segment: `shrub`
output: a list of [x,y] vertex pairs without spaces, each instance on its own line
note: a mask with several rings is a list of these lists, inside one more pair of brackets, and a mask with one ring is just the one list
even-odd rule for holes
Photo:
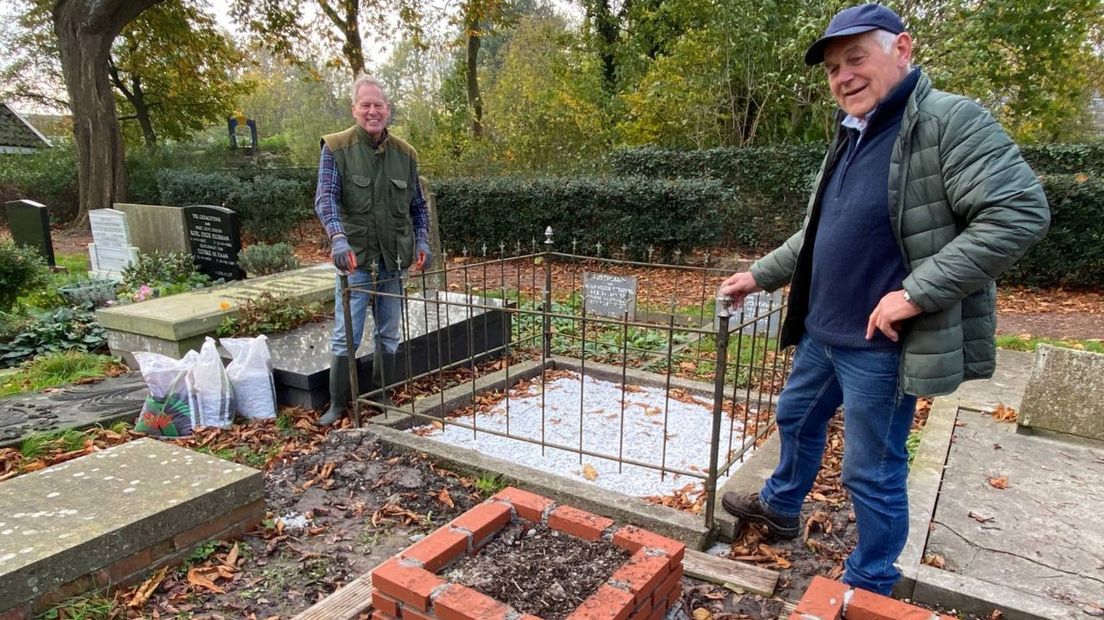
[[19,297],[33,291],[46,283],[49,277],[49,272],[45,262],[35,250],[24,246],[18,246],[10,240],[0,240],[0,311],[10,310]]
[[257,298],[246,301],[240,308],[237,316],[224,319],[217,329],[217,336],[222,337],[242,337],[285,332],[305,324],[322,320],[328,316],[323,305],[317,302],[304,305],[294,301],[265,292],[260,294]]
[[0,202],[25,198],[37,201],[48,206],[53,223],[69,221],[76,216],[79,207],[76,156],[70,141],[58,140],[53,147],[40,150],[32,154],[20,155],[0,155]]
[[1076,173],[1097,174],[1104,172],[1104,144],[1040,144],[1038,145],[1025,145],[1021,148],[1024,159],[1030,164],[1037,174],[1045,175],[1054,174],[1072,174]]
[[311,200],[311,188],[301,181],[293,179],[287,179],[266,175],[261,175],[254,178],[252,182],[241,183],[238,190],[238,199],[235,205],[231,207],[239,211],[243,219],[243,228],[258,239],[265,241],[275,241],[285,238],[298,224],[312,215]]
[[663,255],[678,249],[715,245],[720,239],[720,216],[732,196],[717,180],[661,180],[642,178],[551,178],[529,179],[505,177],[494,179],[442,179],[435,184],[441,228],[452,245],[467,244],[474,248],[485,242],[494,249],[501,241],[512,248],[516,241],[540,240],[546,226],[553,227],[558,250],[569,251],[572,239],[580,243],[579,253],[593,253],[595,243],[611,249],[625,244],[634,256],[643,257],[651,245]]
[[294,254],[293,249],[289,244],[283,242],[270,245],[263,243],[253,244],[240,251],[237,258],[240,267],[251,275],[267,275],[300,268],[301,264]]
[[1002,283],[1036,286],[1062,285],[1072,287],[1099,287],[1104,280],[1104,198],[1104,180],[1089,178],[1083,175],[1051,175],[1043,178],[1043,184],[1050,204],[1052,221],[1050,230],[1041,242],[1027,253],[1002,279]]
[[137,260],[123,270],[119,296],[126,301],[142,301],[151,297],[161,297],[197,288],[208,286],[211,282],[209,277],[196,271],[194,260],[190,253],[167,253],[155,252],[150,254],[141,254]]
[[178,206],[199,205],[213,205],[234,208],[234,201],[240,192],[241,181],[234,175],[224,173],[166,169],[158,172],[157,181],[161,204]]
[[97,352],[106,347],[104,332],[90,308],[61,308],[41,314],[22,326],[20,331],[8,340],[0,341],[0,366],[16,366],[38,355],[71,350],[86,352]]

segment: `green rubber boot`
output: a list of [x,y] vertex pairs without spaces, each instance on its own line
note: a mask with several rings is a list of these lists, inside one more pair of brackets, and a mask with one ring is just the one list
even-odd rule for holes
[[319,420],[319,424],[323,426],[331,426],[340,420],[346,415],[348,403],[350,399],[350,381],[348,357],[344,355],[332,355],[331,360],[329,382],[330,402],[328,410]]

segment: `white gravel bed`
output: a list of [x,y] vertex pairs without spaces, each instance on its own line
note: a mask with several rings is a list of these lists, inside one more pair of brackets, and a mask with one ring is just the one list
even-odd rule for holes
[[[546,442],[579,447],[581,401],[583,448],[612,458],[594,457],[560,449],[546,448],[519,440],[481,432],[448,424],[442,429],[427,425],[410,430],[432,439],[512,462],[634,496],[669,495],[693,482],[700,490],[702,479],[668,473],[662,480],[658,470],[626,464],[619,469],[616,459],[620,449],[625,458],[659,466],[664,457],[663,436],[665,425],[668,439],[664,461],[667,467],[707,474],[713,403],[699,396],[694,404],[666,398],[664,389],[631,385],[624,394],[625,408],[622,423],[621,406],[623,392],[620,384],[587,377],[582,385],[576,375],[554,379],[545,384],[544,409],[544,437]],[[509,433],[516,437],[541,439],[541,385],[538,380],[525,394],[513,390],[509,400]],[[478,413],[475,422],[478,429],[507,430],[507,401],[503,400],[487,412]],[[726,450],[730,422],[726,417],[722,425],[722,453]],[[738,449],[742,422],[736,419],[733,449]],[[471,425],[473,415],[457,417],[457,422]]]

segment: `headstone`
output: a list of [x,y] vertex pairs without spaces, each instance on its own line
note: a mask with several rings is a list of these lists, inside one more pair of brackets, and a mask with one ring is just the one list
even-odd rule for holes
[[[783,318],[780,313],[775,312],[783,305],[783,297],[781,289],[770,293],[764,291],[748,295],[744,300],[742,307],[730,308],[729,329],[730,333],[740,328],[743,334],[770,337],[776,337],[780,330]],[[715,319],[714,328],[719,329],[719,319]],[[718,311],[720,302],[716,304]]]
[[30,200],[18,200],[5,203],[6,216],[13,240],[17,245],[33,247],[47,262],[48,266],[55,267],[55,260],[49,225],[49,216],[46,206]]
[[1036,352],[1035,365],[1024,392],[1018,423],[1022,426],[1104,440],[1104,354],[1045,345],[1040,345]]
[[131,244],[126,213],[112,209],[97,209],[89,211],[89,219],[94,243],[89,244],[90,260],[90,277],[100,279],[119,279],[123,270],[138,259],[138,248]]
[[637,280],[635,276],[621,276],[609,274],[584,272],[583,283],[586,312],[594,315],[617,318],[623,318],[627,312],[630,319],[635,318],[637,291]]
[[189,249],[183,211],[180,207],[170,206],[123,203],[114,203],[114,209],[126,213],[131,242],[144,254],[159,252],[187,253]]
[[237,256],[241,249],[241,231],[240,216],[233,210],[217,206],[200,205],[184,207],[183,212],[190,250],[194,258],[197,270],[214,279],[235,280],[244,279],[245,275],[237,262]]

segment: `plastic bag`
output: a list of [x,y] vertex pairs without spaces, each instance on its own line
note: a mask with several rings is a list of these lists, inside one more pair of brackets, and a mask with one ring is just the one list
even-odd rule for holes
[[212,426],[227,429],[232,423],[236,409],[234,392],[213,338],[207,337],[201,348],[196,362],[192,369],[192,380],[196,397],[197,411],[196,420],[199,426]]
[[276,417],[276,409],[277,405],[271,360],[265,335],[252,338],[222,338],[219,342],[229,353],[232,359],[226,369],[236,397],[238,414],[250,419],[270,419]]
[[135,430],[152,436],[177,437],[192,434],[195,423],[196,405],[190,371],[200,356],[194,351],[190,351],[182,359],[178,360],[159,354],[147,352],[135,352],[134,356],[139,365],[141,373],[149,391],[135,425]]

